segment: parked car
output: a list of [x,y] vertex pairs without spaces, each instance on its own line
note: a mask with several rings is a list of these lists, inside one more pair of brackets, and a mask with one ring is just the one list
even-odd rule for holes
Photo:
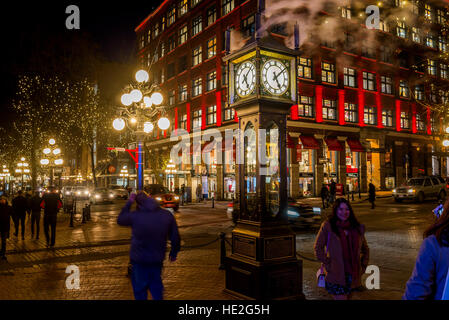
[[[292,228],[300,228],[304,227],[316,229],[320,227],[321,221],[321,207],[314,207],[307,204],[302,203],[293,199],[289,199],[288,202],[287,215],[288,221]],[[227,216],[235,222],[238,218],[234,216],[233,203],[229,203],[227,207]]]
[[423,202],[426,198],[436,197],[441,200],[446,197],[446,184],[445,180],[441,177],[437,176],[424,176],[420,177],[415,177],[411,178],[403,185],[393,190],[392,194],[396,202],[401,202],[404,200],[414,200],[419,202]]
[[109,189],[105,188],[96,188],[90,193],[90,197],[89,199],[90,203],[94,204],[103,203],[112,203],[115,197],[115,195],[113,191]]
[[170,192],[167,188],[162,185],[158,184],[151,184],[144,186],[144,192],[146,192],[153,198],[164,208],[171,208],[175,211],[179,211],[179,203],[180,197],[175,194]]
[[109,188],[114,194],[114,197],[117,199],[128,199],[129,194],[127,190],[122,186],[118,185],[110,185]]
[[89,200],[90,196],[90,192],[88,188],[84,186],[76,186],[72,188],[71,193],[75,200]]

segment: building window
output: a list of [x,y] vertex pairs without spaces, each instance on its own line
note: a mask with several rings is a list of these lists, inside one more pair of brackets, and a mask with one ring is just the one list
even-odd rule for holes
[[243,20],[242,22],[242,26],[241,31],[242,32],[244,37],[251,37],[254,35],[255,31],[255,15],[251,15]]
[[180,0],[180,2],[178,4],[178,17],[179,17],[187,13],[188,9],[188,0]]
[[407,34],[406,33],[406,29],[405,22],[399,21],[397,23],[397,27],[396,29],[398,38],[399,37],[406,38]]
[[198,96],[202,94],[202,78],[197,78],[192,81],[192,96],[194,97]]
[[429,4],[425,4],[424,9],[424,16],[427,20],[432,21],[432,9],[430,5]]
[[447,21],[446,12],[443,10],[437,9],[437,22],[442,25],[444,26],[445,25]]
[[344,86],[352,87],[356,87],[357,82],[356,81],[356,70],[354,69],[344,67]]
[[357,123],[357,105],[353,103],[346,103],[344,104],[345,110],[345,122],[356,123]]
[[391,63],[392,63],[392,50],[390,47],[386,46],[380,46],[380,58],[382,62]]
[[363,89],[372,91],[376,91],[376,77],[375,73],[365,72],[363,72]]
[[420,29],[416,27],[412,27],[412,40],[417,43],[421,43],[421,40]]
[[202,49],[201,45],[193,49],[192,58],[192,65],[195,66],[201,63],[202,61]]
[[207,91],[210,91],[216,89],[217,85],[216,76],[216,72],[215,70],[207,74]]
[[217,106],[216,105],[212,105],[207,108],[207,124],[209,125],[214,124],[216,123],[217,113],[216,115],[217,110]]
[[427,59],[427,71],[429,75],[437,76],[437,72],[436,61],[435,60]]
[[402,129],[409,129],[410,127],[409,114],[407,112],[401,111],[400,116],[400,125]]
[[182,102],[186,101],[188,97],[187,86],[187,84],[183,84],[185,85],[180,85],[179,90],[179,101]]
[[213,25],[211,24],[215,23],[217,16],[216,12],[216,8],[215,6],[208,9],[206,14],[207,18],[207,22],[206,20],[207,26]]
[[328,63],[326,62],[322,62],[322,82],[332,83],[336,83],[335,64]]
[[441,35],[440,34],[438,42],[439,50],[443,52],[447,52],[448,51],[447,48],[447,40],[445,36]]
[[232,108],[227,104],[224,109],[224,119],[225,121],[232,120],[235,118],[235,112],[234,108]]
[[412,10],[413,14],[418,15],[419,13],[419,4],[420,6],[419,0],[412,0]]
[[341,7],[341,14],[343,18],[347,19],[351,19],[351,7],[349,6],[345,6]]
[[174,34],[172,35],[168,38],[169,48],[169,52],[170,52],[176,48],[176,39]]
[[382,125],[386,127],[392,127],[393,125],[393,110],[389,109],[383,109],[382,114]]
[[187,114],[182,114],[180,118],[180,128],[186,130],[187,130]]
[[164,15],[161,20],[161,31],[162,33],[165,29],[166,25],[166,19]]
[[436,124],[435,118],[432,115],[430,119],[431,125],[431,132],[434,132],[432,133],[436,132],[437,129]]
[[407,81],[403,80],[400,80],[399,85],[399,95],[400,97],[404,97],[408,98],[409,96],[409,89]]
[[370,44],[369,40],[364,40],[362,43],[362,56],[369,58],[375,58],[376,56],[376,52],[372,46],[372,44]]
[[199,110],[195,110],[193,113],[193,128],[201,128],[202,124],[202,111],[200,108]]
[[161,41],[160,49],[161,53],[161,59],[165,54],[165,42]]
[[187,69],[188,65],[188,60],[187,55],[185,55],[180,57],[179,56],[178,69],[179,67],[178,72],[181,73]]
[[167,75],[168,79],[169,79],[175,76],[175,63],[171,63],[167,65]]
[[175,5],[173,5],[168,9],[167,22],[167,27],[174,23],[175,21],[175,17],[176,9]]
[[429,99],[432,103],[437,103],[437,96],[435,86],[433,83],[431,85],[430,83]]
[[353,35],[347,32],[345,33],[344,50],[345,50],[349,52],[353,52],[353,51],[355,47],[355,40]]
[[424,90],[423,85],[417,85],[415,86],[414,95],[416,100],[420,100],[420,101],[424,100]]
[[445,90],[439,90],[439,95],[441,99],[441,103],[444,104],[448,104],[449,100],[449,91]]
[[312,59],[308,58],[304,58],[300,57],[299,59],[298,68],[298,77],[302,78],[311,79],[312,79]]
[[160,82],[161,84],[164,83],[165,79],[165,76],[164,69],[161,69],[160,72]]
[[371,106],[365,106],[364,111],[364,122],[365,124],[374,125],[376,124],[377,115],[376,108]]
[[390,77],[385,76],[381,76],[381,92],[387,94],[392,94],[392,78]]
[[426,40],[426,46],[433,48],[437,47],[436,46],[435,39],[433,34],[429,32],[427,35]]
[[196,6],[197,4],[201,2],[201,0],[191,0],[190,3],[190,8],[192,8]]
[[222,16],[226,15],[231,12],[234,8],[235,4],[234,5],[234,0],[222,0]]
[[156,47],[154,52],[153,61],[158,61],[159,59],[159,51],[158,49],[160,48]]
[[444,79],[449,79],[448,66],[447,64],[441,63],[440,64],[440,77]]
[[199,16],[195,17],[192,22],[192,37],[196,35],[197,34],[202,31],[202,17],[200,14]]
[[180,31],[179,32],[179,43],[180,45],[186,42],[188,37],[188,29],[186,24],[185,26],[181,27]]
[[146,37],[142,36],[140,38],[140,48],[144,48],[145,44],[145,38]]
[[207,58],[211,58],[216,55],[216,42],[217,44],[216,36],[214,36],[214,37],[208,40],[207,45]]
[[394,0],[394,4],[396,8],[397,7],[403,8],[405,4],[405,0]]
[[300,96],[299,100],[298,109],[298,116],[303,117],[314,117],[314,112],[313,97],[305,96]]
[[416,122],[417,130],[420,131],[425,131],[426,127],[425,122],[422,116],[420,115],[422,114],[417,113],[416,116]]
[[335,100],[331,100],[323,99],[323,106],[322,111],[323,115],[323,119],[328,120],[337,120],[337,113],[336,102]]
[[390,30],[389,26],[387,22],[383,20],[380,20],[379,23],[379,29],[384,32],[390,32]]
[[170,106],[173,106],[175,103],[175,90],[173,89],[169,91],[168,100]]
[[147,54],[147,66],[151,66],[152,61],[151,60],[151,54],[149,51]]

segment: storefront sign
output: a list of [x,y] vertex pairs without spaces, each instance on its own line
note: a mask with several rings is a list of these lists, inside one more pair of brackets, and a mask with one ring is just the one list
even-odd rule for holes
[[347,175],[346,173],[347,177],[356,178],[358,177],[358,173],[347,173]]
[[313,178],[314,176],[314,174],[312,173],[304,172],[300,172],[299,175],[299,177],[308,178]]

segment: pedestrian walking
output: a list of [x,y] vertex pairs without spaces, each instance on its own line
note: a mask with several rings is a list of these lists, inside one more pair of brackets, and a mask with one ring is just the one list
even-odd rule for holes
[[[167,241],[169,237],[171,246],[169,257],[170,262],[174,262],[180,249],[180,238],[175,218],[170,212],[161,208],[156,200],[150,197],[144,191],[137,194],[131,194],[129,199],[118,216],[117,223],[122,226],[131,226],[132,230],[132,236],[130,254],[130,260],[132,267],[131,278],[135,300],[147,300],[149,289],[153,300],[163,300],[163,286],[161,276],[162,268],[166,253]],[[132,212],[130,210],[134,200],[138,206],[137,210]]]
[[10,226],[10,218],[12,213],[12,209],[9,205],[6,197],[1,195],[0,200],[0,234],[1,242],[0,259],[3,260],[7,260],[6,255],[6,241],[9,236]]
[[375,207],[376,192],[375,187],[371,179],[369,186],[369,201],[371,204],[371,209],[374,209]]
[[31,238],[34,238],[35,230],[35,225],[36,227],[36,238],[34,239],[39,240],[40,226],[41,206],[40,206],[42,202],[42,198],[40,196],[39,192],[35,192],[34,196],[30,199],[31,217]]
[[336,197],[336,183],[332,178],[331,180],[329,194],[329,201],[332,205],[335,201]]
[[13,216],[14,223],[15,227],[15,232],[14,234],[17,238],[19,231],[19,226],[21,227],[21,231],[22,239],[23,241],[25,238],[25,226],[26,212],[28,209],[28,204],[26,199],[23,195],[23,194],[22,190],[19,190],[17,196],[12,200]]
[[405,293],[402,298],[405,300],[437,300],[448,299],[449,291],[449,285],[446,285],[446,291],[444,294],[445,285],[448,280],[449,258],[449,198],[444,205],[443,213],[423,234],[424,239],[421,245],[412,274],[406,285]]
[[185,184],[182,184],[181,187],[181,202],[183,206],[185,202]]
[[368,265],[369,255],[369,249],[365,237],[365,226],[359,223],[349,202],[344,198],[340,198],[335,201],[331,215],[322,224],[317,236],[314,248],[316,257],[321,262],[326,272],[325,279],[325,287],[329,294],[331,294],[335,300],[348,300],[352,291],[358,290],[361,286],[361,277]]
[[320,194],[322,201],[322,206],[325,210],[326,206],[329,207],[329,190],[325,183],[324,185],[323,183]]
[[196,190],[197,202],[201,202],[202,200],[202,185],[200,184],[198,184]]
[[30,192],[26,191],[28,192],[25,192],[25,195],[24,195],[27,202],[27,207],[26,212],[29,219],[31,215],[31,196]]
[[44,227],[44,231],[46,239],[47,247],[53,248],[55,244],[56,231],[57,217],[58,210],[62,207],[62,203],[60,199],[59,194],[55,193],[55,188],[51,186],[48,193],[45,193],[43,197],[42,196],[41,208],[44,209],[44,222],[43,220]]

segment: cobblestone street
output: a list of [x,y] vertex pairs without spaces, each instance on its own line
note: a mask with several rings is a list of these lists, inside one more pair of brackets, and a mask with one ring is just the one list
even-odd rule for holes
[[[7,262],[0,262],[0,299],[133,299],[131,283],[127,275],[130,229],[117,226],[116,219],[120,207],[124,202],[113,205],[92,206],[92,220],[82,225],[79,214],[74,228],[69,228],[69,217],[65,214],[60,214],[58,220],[56,246],[54,250],[46,249],[43,231],[38,241],[30,239],[28,220],[24,242],[12,235],[8,241]],[[354,204],[356,215],[367,227],[367,240],[370,247],[370,264],[377,265],[380,269],[381,290],[369,290],[354,294],[353,299],[400,299],[403,293],[405,284],[412,271],[417,252],[422,240],[422,231],[433,219],[431,211],[435,203],[431,201],[421,204],[395,204],[390,197],[378,200],[376,210],[370,210],[368,204],[363,201]],[[166,299],[202,300],[207,299],[233,299],[223,292],[225,277],[224,270],[218,270],[220,256],[218,234],[224,231],[229,239],[232,225],[226,214],[226,202],[217,202],[213,210],[210,203],[195,204],[182,207],[176,215],[182,239],[182,248],[177,261],[172,263],[166,261],[163,273]],[[297,251],[303,257],[304,279],[303,289],[307,299],[331,299],[324,290],[316,288],[315,274],[319,266],[313,254],[313,247],[316,231],[299,231],[297,235]],[[80,272],[80,290],[66,290],[65,281],[68,276],[65,272],[67,265],[78,265]]]

